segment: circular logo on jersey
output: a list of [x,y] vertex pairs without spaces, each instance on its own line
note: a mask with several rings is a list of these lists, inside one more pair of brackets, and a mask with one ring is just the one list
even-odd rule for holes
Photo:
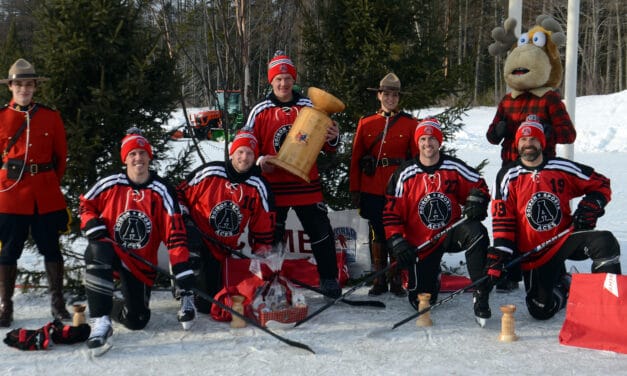
[[145,213],[135,210],[129,210],[122,213],[116,220],[114,227],[115,240],[123,247],[129,249],[139,249],[144,247],[148,243],[152,229],[152,223],[149,217]]
[[558,197],[549,192],[536,192],[526,204],[525,215],[531,227],[538,231],[545,231],[553,229],[560,223],[562,216],[560,201]]
[[239,207],[231,201],[223,201],[217,205],[212,209],[209,217],[209,221],[216,234],[220,236],[227,237],[239,235],[239,229],[243,216]]
[[283,143],[284,142],[291,127],[291,125],[282,125],[275,133],[273,139],[273,145],[275,152],[279,153],[278,152]]
[[445,194],[438,192],[434,192],[426,195],[422,198],[418,204],[418,213],[422,221],[426,227],[432,230],[437,230],[443,228],[450,220],[452,213],[452,205],[450,199]]

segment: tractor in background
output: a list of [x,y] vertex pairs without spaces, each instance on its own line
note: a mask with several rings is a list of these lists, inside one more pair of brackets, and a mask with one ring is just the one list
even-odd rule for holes
[[[191,130],[185,123],[176,128],[171,134],[170,138],[174,140],[193,137],[199,140],[203,140],[224,141],[225,135],[223,124],[222,111],[226,110],[229,119],[231,132],[229,137],[232,139],[235,129],[239,128],[244,121],[240,103],[240,90],[230,90],[226,92],[223,90],[216,90],[216,95],[218,104],[217,109],[207,110],[188,114]],[[228,102],[225,101],[227,95],[224,94],[228,94]]]

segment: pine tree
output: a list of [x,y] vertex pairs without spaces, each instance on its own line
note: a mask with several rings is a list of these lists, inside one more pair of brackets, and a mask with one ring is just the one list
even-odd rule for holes
[[[379,104],[372,92],[365,90],[369,87],[377,87],[381,78],[390,71],[396,73],[401,80],[403,92],[409,93],[401,96],[401,106],[406,109],[419,109],[429,107],[462,91],[463,67],[446,67],[446,34],[442,28],[444,12],[440,1],[401,0],[390,2],[351,0],[319,1],[312,14],[305,18],[309,21],[304,29],[306,68],[304,81],[309,85],[327,89],[346,103],[347,109],[337,117],[343,137],[343,145],[335,161],[330,161],[335,167],[323,171],[322,176],[329,203],[335,208],[345,208],[349,205],[348,188],[348,174],[353,136],[359,117],[370,114],[377,110]],[[455,124],[457,111],[442,117],[446,124],[445,137],[451,134],[460,124]]]
[[145,16],[149,12],[150,1],[117,2],[82,0],[48,0],[37,10],[36,15],[40,27],[36,34],[36,52],[40,67],[52,79],[41,88],[45,99],[60,111],[65,123],[68,142],[68,167],[63,183],[67,191],[68,204],[75,214],[78,207],[78,197],[101,177],[121,170],[122,163],[119,155],[120,141],[129,127],[139,127],[151,142],[157,160],[165,147],[165,134],[161,125],[166,122],[175,107],[180,81],[175,73],[175,63],[168,55],[159,31]]

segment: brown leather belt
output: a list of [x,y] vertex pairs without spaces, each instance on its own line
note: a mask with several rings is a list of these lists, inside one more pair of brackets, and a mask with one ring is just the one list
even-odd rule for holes
[[[24,171],[24,172],[29,173],[32,175],[34,175],[38,173],[50,171],[54,170],[54,165],[51,161],[47,163],[32,163],[26,164]],[[2,169],[8,169],[8,165],[9,164],[5,163],[2,165]]]
[[377,167],[386,167],[392,165],[400,165],[406,160],[401,159],[385,158],[380,158],[377,163]]

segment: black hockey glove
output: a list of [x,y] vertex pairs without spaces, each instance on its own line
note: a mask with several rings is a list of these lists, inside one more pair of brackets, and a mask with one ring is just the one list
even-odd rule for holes
[[596,228],[597,219],[604,214],[604,207],[606,204],[605,198],[601,194],[595,193],[591,193],[583,197],[573,215],[573,223],[576,230],[588,230]]
[[472,188],[466,200],[462,213],[470,220],[474,220],[483,221],[487,217],[487,213],[488,205],[490,201],[490,197],[486,194],[477,188]]
[[509,262],[511,258],[511,254],[498,248],[493,247],[489,247],[487,251],[485,272],[489,277],[490,281],[494,284],[503,277],[506,272],[505,265]]
[[400,234],[394,234],[387,242],[388,246],[392,251],[393,256],[395,257],[400,268],[408,268],[412,266],[416,263],[417,257],[415,249],[416,247],[411,246]]
[[494,133],[497,139],[501,140],[507,136],[507,124],[505,121],[501,120],[496,125],[494,129]]
[[86,341],[90,334],[91,329],[89,325],[85,323],[76,326],[64,325],[60,320],[56,320],[52,323],[53,327],[51,335],[52,341],[56,344],[72,344]]
[[99,218],[90,219],[86,224],[83,229],[85,236],[88,239],[93,241],[108,237],[109,235],[105,223]]
[[172,266],[173,273],[176,277],[176,283],[181,290],[192,290],[195,286],[195,276],[193,271],[190,266],[189,262],[182,262]]
[[4,341],[6,345],[22,350],[46,350],[50,344],[50,334],[53,329],[52,323],[48,323],[43,327],[36,330],[32,330],[20,328],[15,329],[8,332]]

